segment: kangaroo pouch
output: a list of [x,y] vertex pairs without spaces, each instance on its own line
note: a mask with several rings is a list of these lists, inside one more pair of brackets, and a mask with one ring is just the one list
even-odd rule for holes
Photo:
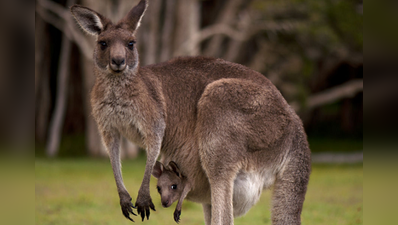
[[245,215],[249,210],[253,206],[257,203],[261,195],[263,189],[267,189],[274,183],[275,179],[275,175],[270,172],[251,172],[253,173],[245,172],[239,172],[234,182],[233,201],[233,211],[234,217],[239,217]]

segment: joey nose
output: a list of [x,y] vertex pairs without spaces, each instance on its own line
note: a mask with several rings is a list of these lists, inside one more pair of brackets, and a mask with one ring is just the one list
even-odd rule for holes
[[169,207],[169,200],[166,200],[162,201],[162,206],[165,208]]

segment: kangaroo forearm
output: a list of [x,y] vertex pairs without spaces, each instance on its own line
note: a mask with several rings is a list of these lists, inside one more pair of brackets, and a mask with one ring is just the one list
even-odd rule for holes
[[103,132],[103,138],[108,151],[109,152],[109,156],[112,167],[113,173],[119,195],[120,196],[121,194],[125,194],[127,191],[124,185],[121,171],[120,158],[120,135],[115,132]]
[[150,177],[152,172],[152,168],[148,168],[150,167],[148,165],[152,163],[150,162],[153,160],[147,160],[147,166],[146,166],[143,179],[141,185],[139,192],[139,196],[141,194],[148,194],[149,196],[150,190],[149,192],[150,182]]
[[161,119],[157,124],[152,126],[153,128],[148,130],[152,130],[152,132],[148,132],[145,136],[147,149],[146,152],[147,157],[144,175],[140,190],[140,194],[142,192],[147,192],[149,195],[149,188],[150,180],[153,169],[153,168],[160,153],[160,150],[163,137],[164,133],[165,126],[164,122]]
[[150,191],[149,190],[151,174],[152,174],[153,168],[156,162],[157,157],[159,156],[160,150],[160,144],[155,144],[157,145],[151,145],[147,150],[147,158],[145,170],[143,178],[139,192],[139,194],[149,195]]
[[178,203],[176,207],[177,210],[181,211],[182,205],[183,202],[187,195],[190,191],[191,189],[190,185],[187,184],[184,188],[182,193],[179,199]]

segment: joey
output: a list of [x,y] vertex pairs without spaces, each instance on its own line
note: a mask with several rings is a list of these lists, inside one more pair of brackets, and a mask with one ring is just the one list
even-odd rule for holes
[[173,203],[178,200],[178,203],[174,212],[174,220],[179,224],[180,218],[182,205],[183,201],[190,190],[190,186],[187,180],[181,173],[176,163],[172,161],[165,167],[161,162],[157,161],[154,167],[152,174],[154,177],[158,179],[157,186],[157,190],[161,197],[162,206],[166,208],[170,206]]

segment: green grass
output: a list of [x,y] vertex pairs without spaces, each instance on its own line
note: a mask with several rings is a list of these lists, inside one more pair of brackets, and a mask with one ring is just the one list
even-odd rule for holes
[[[124,218],[121,212],[115,184],[109,160],[79,159],[61,159],[51,160],[37,157],[35,169],[35,191],[36,197],[35,206],[35,220],[38,225],[75,225],[85,224],[90,225],[133,224]],[[302,224],[333,225],[331,224],[346,225],[362,224],[363,206],[362,198],[363,166],[359,165],[314,165],[302,215]],[[123,173],[126,187],[135,201],[143,175],[145,163],[145,156],[141,155],[138,159],[123,161]],[[259,202],[245,216],[235,219],[235,224],[271,224],[270,217],[271,191],[264,191]],[[150,221],[145,220],[144,224],[176,224],[173,220],[174,203],[171,207],[166,209],[161,207],[160,198],[155,189],[156,179],[152,178],[151,185],[152,198],[157,211],[151,212]],[[201,204],[184,201],[180,224],[184,225],[191,224],[204,224]],[[138,217],[133,217],[137,224],[143,224]]]
[[35,186],[34,173],[34,162],[33,158],[26,157],[19,154],[6,154],[3,152],[0,153],[0,219],[2,225],[28,225],[33,224],[35,217],[34,209],[35,205],[34,184]]

